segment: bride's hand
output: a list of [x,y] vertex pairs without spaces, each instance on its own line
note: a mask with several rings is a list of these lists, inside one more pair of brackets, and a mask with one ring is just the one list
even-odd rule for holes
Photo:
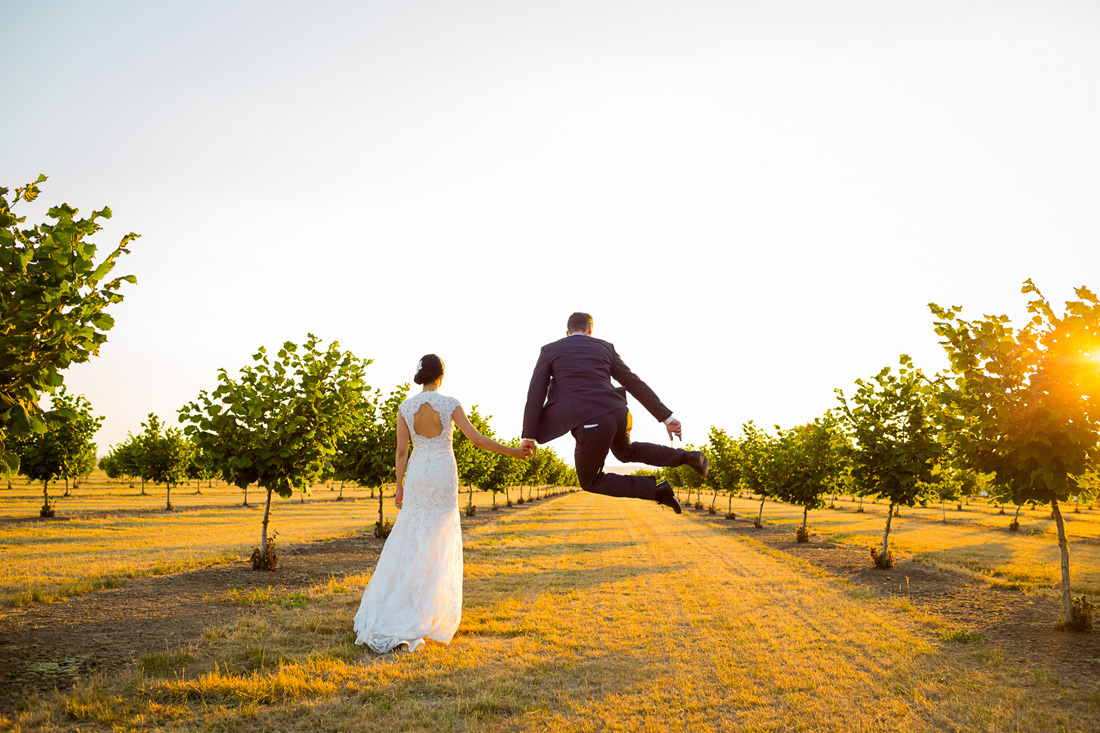
[[511,457],[518,459],[522,459],[526,460],[530,457],[528,449],[521,447],[512,448],[510,453]]
[[399,489],[396,493],[395,498],[395,504],[398,509],[402,508],[403,502],[403,490]]

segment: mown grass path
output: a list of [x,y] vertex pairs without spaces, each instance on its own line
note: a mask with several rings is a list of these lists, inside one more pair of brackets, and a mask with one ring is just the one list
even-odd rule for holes
[[676,515],[648,503],[574,493],[509,514],[467,532],[464,619],[451,646],[377,656],[355,646],[349,626],[367,577],[351,578],[299,608],[270,607],[207,635],[207,643],[146,664],[144,672],[87,683],[60,703],[66,710],[12,722],[46,728],[65,725],[152,726],[187,729],[352,730],[1088,730],[1100,727],[1100,698],[1093,687],[1073,687],[1005,659],[989,648],[943,641],[931,623],[895,604],[866,597],[805,563],[700,518]]

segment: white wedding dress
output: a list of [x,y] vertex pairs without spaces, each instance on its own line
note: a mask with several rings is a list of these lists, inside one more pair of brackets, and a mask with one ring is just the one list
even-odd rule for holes
[[[427,390],[404,401],[398,409],[412,436],[413,446],[404,478],[403,504],[365,591],[354,621],[357,644],[365,644],[375,652],[383,653],[403,644],[412,652],[421,648],[427,639],[449,644],[461,621],[463,560],[458,498],[458,475],[452,444],[452,413],[460,404],[457,399]],[[436,437],[425,437],[415,432],[415,415],[426,402],[438,414],[443,430]]]

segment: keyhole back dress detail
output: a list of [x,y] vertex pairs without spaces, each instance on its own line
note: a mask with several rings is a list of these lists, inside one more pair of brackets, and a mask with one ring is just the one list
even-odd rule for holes
[[[354,621],[357,644],[365,644],[375,652],[383,653],[403,644],[412,652],[424,647],[426,638],[447,644],[453,637],[461,621],[463,559],[458,497],[458,477],[452,442],[454,410],[461,406],[457,399],[430,390],[406,399],[399,407],[399,413],[409,430],[413,445],[404,477],[403,504],[366,588]],[[422,436],[415,431],[415,415],[425,403],[438,415],[443,431],[433,437]]]

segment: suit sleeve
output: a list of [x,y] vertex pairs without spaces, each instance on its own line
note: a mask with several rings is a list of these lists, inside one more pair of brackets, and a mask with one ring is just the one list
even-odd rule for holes
[[550,360],[545,349],[543,347],[531,378],[523,420],[523,427],[521,437],[537,440],[540,417],[546,398],[551,377]]
[[664,405],[650,387],[638,377],[632,371],[622,360],[612,345],[611,350],[612,377],[622,385],[659,421],[664,421],[674,413]]

